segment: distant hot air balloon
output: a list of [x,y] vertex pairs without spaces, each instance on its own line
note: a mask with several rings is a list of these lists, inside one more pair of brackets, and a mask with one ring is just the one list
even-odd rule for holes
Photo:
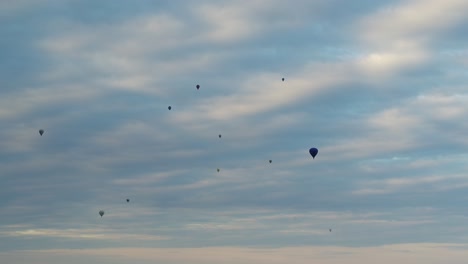
[[219,136],[220,139],[222,137],[220,133]]
[[269,160],[269,163],[272,163],[272,160]]
[[131,200],[130,199],[126,199],[127,203]]
[[282,78],[283,83],[285,79],[286,78]]
[[218,168],[217,171],[218,172],[221,170]]
[[105,211],[101,210],[100,209],[99,214],[101,217],[101,219],[104,214],[104,212]]
[[40,129],[39,132],[40,135],[42,136],[44,132],[44,130],[42,129]]
[[201,86],[197,84],[196,87],[198,91],[200,87]]
[[315,157],[318,153],[318,149],[316,148],[310,148],[309,152],[312,157],[315,158]]
[[168,106],[168,110],[171,110],[173,108],[170,106]]
[[331,230],[333,229],[329,229],[329,232],[333,231]]

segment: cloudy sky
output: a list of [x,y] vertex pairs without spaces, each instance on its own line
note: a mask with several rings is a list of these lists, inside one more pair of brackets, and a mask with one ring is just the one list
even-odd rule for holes
[[[396,263],[465,263],[468,256],[468,86],[467,0],[340,0],[163,0],[159,1],[93,0],[0,0],[0,259],[10,264],[107,263],[167,264],[262,263]],[[308,151],[313,146],[320,150],[313,160]],[[101,219],[99,209],[106,212]]]

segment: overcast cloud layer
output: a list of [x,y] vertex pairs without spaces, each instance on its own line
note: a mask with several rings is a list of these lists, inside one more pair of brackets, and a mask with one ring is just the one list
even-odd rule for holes
[[[0,0],[0,258],[10,264],[39,263],[165,263],[323,263],[327,264],[348,263],[466,263],[468,243],[468,162],[468,43],[467,38],[468,0],[349,1],[327,0],[198,0],[188,1]],[[313,146],[320,150],[313,160],[308,151]],[[106,212],[101,219],[99,209]]]

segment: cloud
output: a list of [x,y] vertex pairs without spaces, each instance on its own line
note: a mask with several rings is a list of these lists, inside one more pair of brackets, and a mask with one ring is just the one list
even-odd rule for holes
[[434,0],[430,1],[415,0],[398,5],[389,5],[374,14],[364,18],[360,22],[365,29],[363,37],[365,41],[386,47],[391,45],[397,46],[408,44],[407,40],[411,39],[423,44],[434,39],[437,35],[459,23],[463,23],[464,19],[463,13],[460,11],[468,7],[465,1],[455,0],[442,2]]
[[[390,261],[425,261],[427,247],[410,243],[466,243],[466,217],[462,215],[465,197],[467,106],[465,86],[466,40],[463,33],[467,4],[463,1],[364,1],[344,4],[338,1],[208,1],[176,3],[68,1],[43,1],[29,5],[23,1],[6,6],[2,33],[0,77],[0,172],[1,250],[38,249],[95,248],[101,262],[125,261],[108,257],[123,248],[134,261],[159,261],[148,251],[154,249],[169,263],[187,262],[189,257],[202,262],[303,262],[312,259],[328,264],[350,255],[355,262],[382,254]],[[201,246],[224,252],[217,256],[199,257],[206,249],[186,249]],[[348,247],[322,249],[320,245],[373,246],[361,251]],[[68,261],[89,261],[97,256],[83,254]],[[254,253],[257,247],[280,247],[284,249]],[[313,146],[320,150],[315,160],[307,152]],[[444,244],[438,253],[453,254]],[[107,211],[102,220],[97,211]],[[137,251],[149,259],[138,259]],[[43,137],[37,131],[45,128]]]
[[140,234],[113,234],[108,231],[104,230],[94,229],[69,229],[65,230],[53,229],[27,229],[25,230],[21,230],[6,232],[2,232],[4,236],[17,237],[52,237],[72,239],[89,240],[99,239],[100,240],[156,240],[167,239],[167,238],[155,236]]
[[14,2],[2,1],[0,3],[0,12],[4,19],[6,17],[11,17],[20,13],[33,10],[34,8],[41,7],[47,5],[53,4],[57,1],[53,0],[40,0],[32,2],[25,0],[19,0]]
[[[27,261],[34,259],[40,263],[60,261],[62,257],[83,259],[87,258],[89,263],[97,263],[97,261],[116,261],[113,263],[122,263],[130,261],[138,263],[147,263],[157,261],[161,263],[237,263],[241,261],[245,263],[283,263],[289,261],[297,263],[309,263],[311,259],[328,264],[340,263],[344,261],[348,263],[361,263],[370,258],[379,258],[384,263],[393,263],[397,261],[412,261],[412,263],[439,263],[444,260],[453,263],[462,263],[466,256],[466,252],[455,248],[467,246],[462,244],[426,244],[410,244],[392,245],[381,247],[353,248],[339,247],[309,247],[266,249],[255,249],[227,247],[174,249],[134,248],[125,248],[90,250],[59,250],[37,251],[22,251],[21,257]],[[18,257],[12,254],[3,253],[2,257],[10,261],[15,261]]]

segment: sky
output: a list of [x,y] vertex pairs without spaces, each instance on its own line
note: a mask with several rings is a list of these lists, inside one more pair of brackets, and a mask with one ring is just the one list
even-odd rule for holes
[[[182,1],[70,0],[0,0],[0,259],[10,264],[56,264],[60,263],[117,264],[131,263],[190,264],[362,263],[461,264],[468,258],[468,86],[468,16],[468,1],[462,0],[313,0],[186,0]],[[314,159],[308,152],[313,146],[320,150]]]

